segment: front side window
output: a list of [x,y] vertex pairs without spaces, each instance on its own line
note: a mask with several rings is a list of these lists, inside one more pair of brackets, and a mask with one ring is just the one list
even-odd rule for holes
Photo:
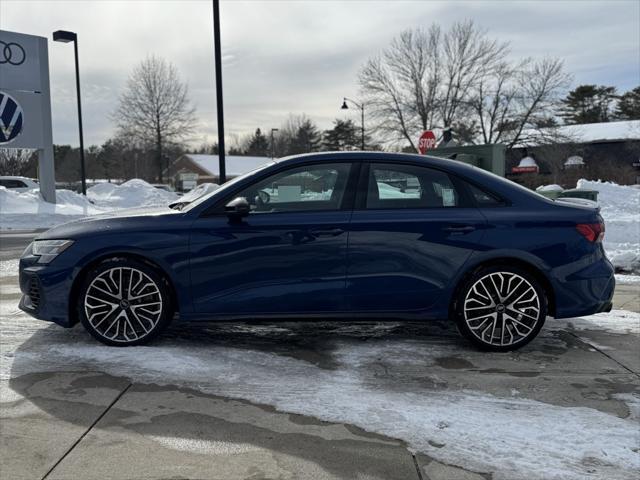
[[350,169],[350,164],[320,164],[294,168],[276,174],[248,187],[233,197],[245,197],[249,203],[252,214],[295,211],[330,210],[340,210]]
[[366,209],[407,208],[439,208],[456,207],[460,205],[459,193],[448,175],[440,171],[428,168],[410,165],[372,164],[369,173]]

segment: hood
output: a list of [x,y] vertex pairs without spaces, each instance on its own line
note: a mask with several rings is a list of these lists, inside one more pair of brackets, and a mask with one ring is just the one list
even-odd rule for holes
[[36,239],[71,239],[103,233],[112,233],[117,231],[147,229],[160,224],[165,221],[167,217],[182,216],[181,212],[165,206],[161,207],[135,208],[126,209],[95,215],[72,221],[54,227],[39,235]]

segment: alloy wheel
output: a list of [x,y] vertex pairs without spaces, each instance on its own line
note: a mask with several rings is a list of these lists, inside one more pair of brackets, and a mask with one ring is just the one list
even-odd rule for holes
[[508,346],[520,342],[533,333],[540,319],[541,304],[539,296],[533,285],[525,278],[517,274],[509,272],[493,272],[482,277],[474,283],[468,291],[464,301],[464,319],[471,333],[483,343],[492,346]]
[[126,343],[135,341],[144,337],[154,330],[162,316],[163,302],[160,288],[150,277],[139,269],[128,267],[116,267],[107,270],[95,277],[87,289],[84,299],[84,307],[87,321],[99,335],[110,341]]

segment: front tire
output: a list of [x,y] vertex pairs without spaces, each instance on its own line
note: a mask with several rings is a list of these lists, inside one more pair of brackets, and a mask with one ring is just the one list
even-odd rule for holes
[[495,351],[507,351],[517,349],[525,345],[535,338],[544,324],[547,313],[547,299],[544,290],[534,276],[524,270],[507,266],[497,266],[479,269],[465,281],[458,292],[455,304],[455,314],[457,327],[461,334],[480,349]]
[[153,339],[170,323],[173,313],[168,286],[163,277],[146,264],[132,259],[119,258],[104,261],[87,273],[78,297],[78,314],[85,329],[95,338],[106,345],[115,346],[130,346],[146,344]]

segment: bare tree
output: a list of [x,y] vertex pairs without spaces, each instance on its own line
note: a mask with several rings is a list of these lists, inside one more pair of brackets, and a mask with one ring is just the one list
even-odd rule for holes
[[32,150],[22,149],[8,149],[0,148],[0,175],[15,176],[29,176],[29,173],[33,174],[37,160],[36,152]]
[[447,32],[443,33],[438,25],[434,24],[426,30],[420,29],[404,31],[379,55],[369,60],[360,71],[359,81],[369,107],[378,122],[377,131],[388,141],[406,140],[415,149],[415,140],[421,130],[452,125],[469,109],[468,100],[475,86],[499,65],[508,51],[508,45],[489,38],[486,31],[478,27],[471,20],[454,24]]
[[128,80],[125,90],[120,97],[118,107],[113,115],[121,135],[134,138],[143,144],[154,145],[159,181],[163,182],[163,171],[165,167],[163,157],[168,145],[180,143],[193,133],[196,124],[195,109],[190,104],[187,85],[182,82],[175,66],[158,57],[150,56],[135,67]]
[[479,140],[485,143],[505,143],[510,148],[517,144],[545,143],[572,140],[561,136],[558,129],[554,128],[553,115],[562,92],[568,86],[571,77],[563,71],[563,64],[559,59],[546,58],[535,61],[527,58],[515,66],[505,61],[501,62],[490,72],[481,78],[476,85],[469,101],[472,110],[479,123]]

